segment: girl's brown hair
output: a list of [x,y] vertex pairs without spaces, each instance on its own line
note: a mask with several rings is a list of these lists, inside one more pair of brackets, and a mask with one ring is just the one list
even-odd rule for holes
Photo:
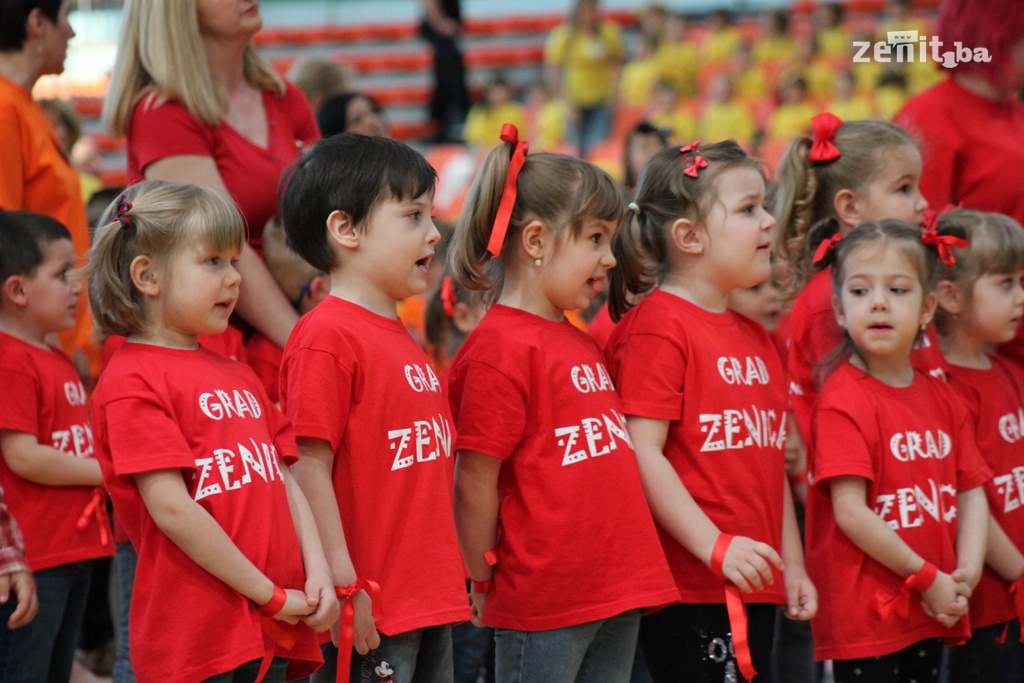
[[540,221],[558,239],[567,233],[577,238],[587,218],[620,221],[625,205],[616,183],[606,172],[581,159],[563,154],[541,153],[527,155],[516,182],[517,195],[499,258],[491,258],[487,247],[508,174],[509,164],[514,146],[506,142],[492,149],[488,154],[470,190],[455,229],[449,254],[449,271],[460,284],[471,290],[484,292],[487,303],[496,300],[501,293],[506,273],[519,257],[515,244],[525,226],[533,220]]
[[810,230],[817,222],[835,217],[834,198],[842,189],[861,190],[871,182],[885,163],[884,155],[894,148],[905,146],[917,147],[909,134],[897,125],[885,121],[859,120],[843,122],[836,132],[833,142],[840,152],[840,156],[832,161],[814,162],[807,158],[814,139],[807,136],[795,137],[786,149],[778,168],[778,185],[774,214],[777,222],[775,244],[775,253],[790,264],[793,276],[785,295],[790,299],[800,291],[811,273],[812,267],[805,248]]
[[88,279],[89,301],[96,326],[102,333],[128,336],[144,332],[147,322],[145,297],[133,284],[130,270],[133,259],[146,254],[164,268],[178,250],[187,245],[204,245],[217,251],[243,246],[245,230],[241,215],[232,200],[222,193],[207,187],[150,180],[134,185],[108,206],[96,230],[84,274]]
[[[1014,220],[1002,214],[962,209],[956,209],[939,217],[937,227],[939,234],[956,236],[967,240],[971,245],[967,248],[952,248],[956,263],[952,265],[940,263],[938,269],[938,279],[951,281],[958,286],[969,302],[974,283],[981,277],[988,274],[1011,274],[1024,268],[1024,228]],[[936,327],[940,333],[946,333],[950,326],[951,316],[939,305],[935,315]]]
[[[611,244],[618,265],[609,273],[609,312],[616,321],[631,307],[630,296],[646,293],[662,282],[669,270],[672,255],[668,227],[678,218],[688,218],[701,225],[718,197],[715,181],[723,172],[736,168],[752,168],[765,177],[764,162],[747,155],[735,141],[729,140],[706,145],[684,155],[678,147],[670,147],[659,151],[648,161],[640,175],[636,196]],[[698,154],[709,164],[694,177],[685,173],[688,163]]]

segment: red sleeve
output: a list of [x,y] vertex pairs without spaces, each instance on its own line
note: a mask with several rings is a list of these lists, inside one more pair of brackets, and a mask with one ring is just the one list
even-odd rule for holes
[[925,102],[919,97],[910,99],[894,120],[917,139],[921,149],[923,169],[920,185],[921,192],[932,208],[938,210],[947,205],[956,203],[955,190],[959,183],[955,178],[956,160],[957,155],[956,142],[961,136],[949,127],[940,107],[936,107],[934,102]]
[[650,418],[673,421],[681,419],[683,411],[684,383],[687,364],[685,356],[679,346],[660,336],[645,334],[631,334],[626,337],[615,351],[618,370],[615,381],[620,394],[624,413]]
[[173,101],[148,107],[144,98],[136,107],[131,123],[131,142],[138,164],[139,172],[143,173],[149,164],[165,158],[182,155],[192,155],[213,157],[211,132],[207,126],[193,117],[183,105]]
[[964,491],[983,485],[992,480],[993,474],[985,462],[977,446],[975,423],[961,401],[957,400],[954,403],[955,417],[958,423],[957,436],[957,490]]
[[458,404],[452,407],[456,422],[456,451],[464,450],[480,452],[502,460],[509,458],[524,436],[526,425],[526,397],[521,387],[504,373],[483,362],[470,360],[460,365],[456,370],[456,380],[461,388]]
[[813,461],[811,465],[811,472],[815,486],[827,478],[839,476],[859,476],[871,481],[875,480],[874,463],[869,446],[859,426],[859,420],[849,413],[829,408],[822,408],[815,411],[813,432],[814,436]]
[[264,394],[261,398],[266,400],[266,412],[269,425],[269,430],[273,436],[275,447],[278,452],[279,459],[287,466],[294,464],[298,458],[295,434],[290,421],[285,416],[277,407],[270,403],[268,397]]
[[[2,376],[4,388],[0,393],[0,430],[6,430],[27,433],[38,436],[40,431],[38,408],[41,392],[37,377],[8,368],[3,368]],[[45,445],[51,445],[48,441]]]
[[114,472],[119,477],[129,477],[134,474],[166,469],[195,469],[194,455],[179,425],[161,405],[151,399],[133,396],[112,401],[104,406],[108,440]]
[[286,83],[286,91],[285,95],[286,105],[289,112],[296,138],[302,141],[304,147],[319,139],[321,135],[315,116],[307,100],[299,88],[291,83]]
[[318,438],[328,442],[334,452],[338,450],[346,428],[347,417],[355,391],[355,379],[353,371],[328,352],[314,349],[301,348],[285,360],[289,368],[281,375],[286,382],[285,386],[280,387],[285,414],[292,423],[296,437]]

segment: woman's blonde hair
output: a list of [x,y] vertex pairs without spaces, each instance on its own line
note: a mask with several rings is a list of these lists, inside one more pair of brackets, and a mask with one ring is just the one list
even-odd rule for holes
[[126,336],[143,332],[147,322],[144,295],[134,285],[130,270],[133,259],[146,254],[164,268],[177,250],[186,245],[203,245],[218,251],[235,247],[241,248],[245,238],[245,228],[240,212],[232,200],[219,191],[200,186],[152,180],[134,185],[110,204],[99,221],[84,271],[88,281],[89,300],[96,326],[102,333]]
[[[126,0],[123,24],[119,40],[117,55],[108,91],[104,101],[102,119],[109,133],[118,137],[125,136],[137,103],[144,98],[146,107],[156,106],[167,100],[179,100],[196,119],[210,125],[216,125],[227,111],[227,96],[223,89],[214,79],[208,64],[200,34],[196,0]],[[245,79],[253,86],[283,95],[285,91],[284,83],[250,43],[243,56],[243,71]]]
[[795,296],[806,282],[811,273],[811,262],[805,257],[808,232],[817,222],[835,217],[834,198],[843,189],[860,190],[867,186],[885,166],[885,153],[904,145],[916,148],[916,144],[910,135],[897,125],[885,121],[858,120],[843,122],[836,132],[833,142],[842,155],[832,161],[812,162],[807,158],[813,142],[809,136],[797,136],[789,144],[779,164],[777,193],[774,200],[774,213],[777,223],[774,249],[777,255],[790,264],[793,276],[786,293],[787,299]]
[[518,250],[512,248],[523,228],[531,221],[538,220],[559,240],[567,231],[574,237],[580,234],[585,218],[619,221],[625,208],[618,185],[606,172],[579,158],[555,153],[528,154],[517,179],[517,194],[500,256],[491,259],[487,246],[506,182],[513,145],[503,142],[489,152],[470,190],[455,229],[449,255],[449,269],[455,279],[467,289],[484,292],[485,302],[490,303],[500,296],[508,267],[515,261]]

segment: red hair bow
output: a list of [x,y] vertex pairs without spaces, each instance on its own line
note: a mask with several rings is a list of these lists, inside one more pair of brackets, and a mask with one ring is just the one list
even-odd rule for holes
[[446,317],[453,318],[457,301],[457,298],[454,286],[450,275],[443,278],[440,291],[440,297],[443,304],[443,310]]
[[513,149],[506,180],[499,206],[492,229],[487,249],[494,257],[499,255],[506,235],[517,195],[517,178],[523,166],[528,149],[528,142],[519,140],[517,126],[506,122],[501,128],[500,139],[513,145]]
[[683,146],[679,149],[680,154],[685,154],[695,150],[701,144],[701,140],[697,140],[687,145]]
[[939,235],[936,230],[933,228],[922,233],[922,241],[926,244],[934,246],[937,248],[942,263],[948,266],[953,266],[956,262],[955,257],[952,251],[952,247],[965,248],[970,246],[969,242],[960,238],[950,235]]
[[812,117],[813,133],[813,143],[808,154],[808,160],[815,162],[822,162],[831,161],[841,156],[840,151],[833,142],[836,133],[843,121],[831,113],[826,112]]
[[124,230],[131,226],[131,220],[126,214],[133,209],[133,204],[127,200],[126,194],[122,194],[116,207],[115,218],[121,225]]
[[697,178],[698,176],[699,169],[708,167],[708,163],[702,156],[698,155],[690,163],[683,172],[690,177]]
[[831,237],[821,242],[816,249],[813,259],[813,263],[817,263],[824,259],[831,250],[836,247],[843,238],[843,234],[838,232]]

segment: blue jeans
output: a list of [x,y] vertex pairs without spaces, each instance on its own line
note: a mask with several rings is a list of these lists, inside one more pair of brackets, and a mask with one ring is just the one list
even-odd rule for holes
[[[206,678],[203,683],[255,683],[256,677],[259,671],[261,660],[254,660],[239,667],[234,670]],[[262,679],[263,683],[285,683],[289,660],[281,658],[274,658],[264,678]]]
[[640,610],[632,610],[610,618],[557,629],[538,631],[524,631],[495,628],[496,654],[496,682],[501,683],[628,683],[630,679],[640,620]]
[[571,141],[577,146],[581,157],[585,157],[592,148],[609,138],[612,126],[612,117],[610,108],[604,104],[591,107],[578,109],[578,122],[572,126],[571,135]]
[[118,610],[118,617],[116,635],[116,655],[112,679],[112,683],[137,683],[130,659],[129,642],[129,615],[133,586],[138,558],[137,554],[130,542],[117,543],[115,562],[115,572],[117,584]]
[[492,628],[481,628],[473,625],[470,621],[452,626],[452,645],[455,683],[476,683],[482,674],[487,681],[494,681],[494,633]]
[[[453,683],[453,671],[451,625],[424,628],[390,636],[382,634],[380,646],[362,656],[353,649],[350,671],[350,683],[378,683],[385,681],[392,683]],[[311,676],[312,683],[333,683],[336,679],[338,649],[328,642],[322,648],[325,664]]]
[[39,606],[39,611],[33,622],[13,630],[5,625],[14,608],[13,600],[0,607],[0,681],[7,683],[67,683],[71,672],[75,650],[88,596],[92,565],[92,561],[83,561],[45,569],[35,573]]

